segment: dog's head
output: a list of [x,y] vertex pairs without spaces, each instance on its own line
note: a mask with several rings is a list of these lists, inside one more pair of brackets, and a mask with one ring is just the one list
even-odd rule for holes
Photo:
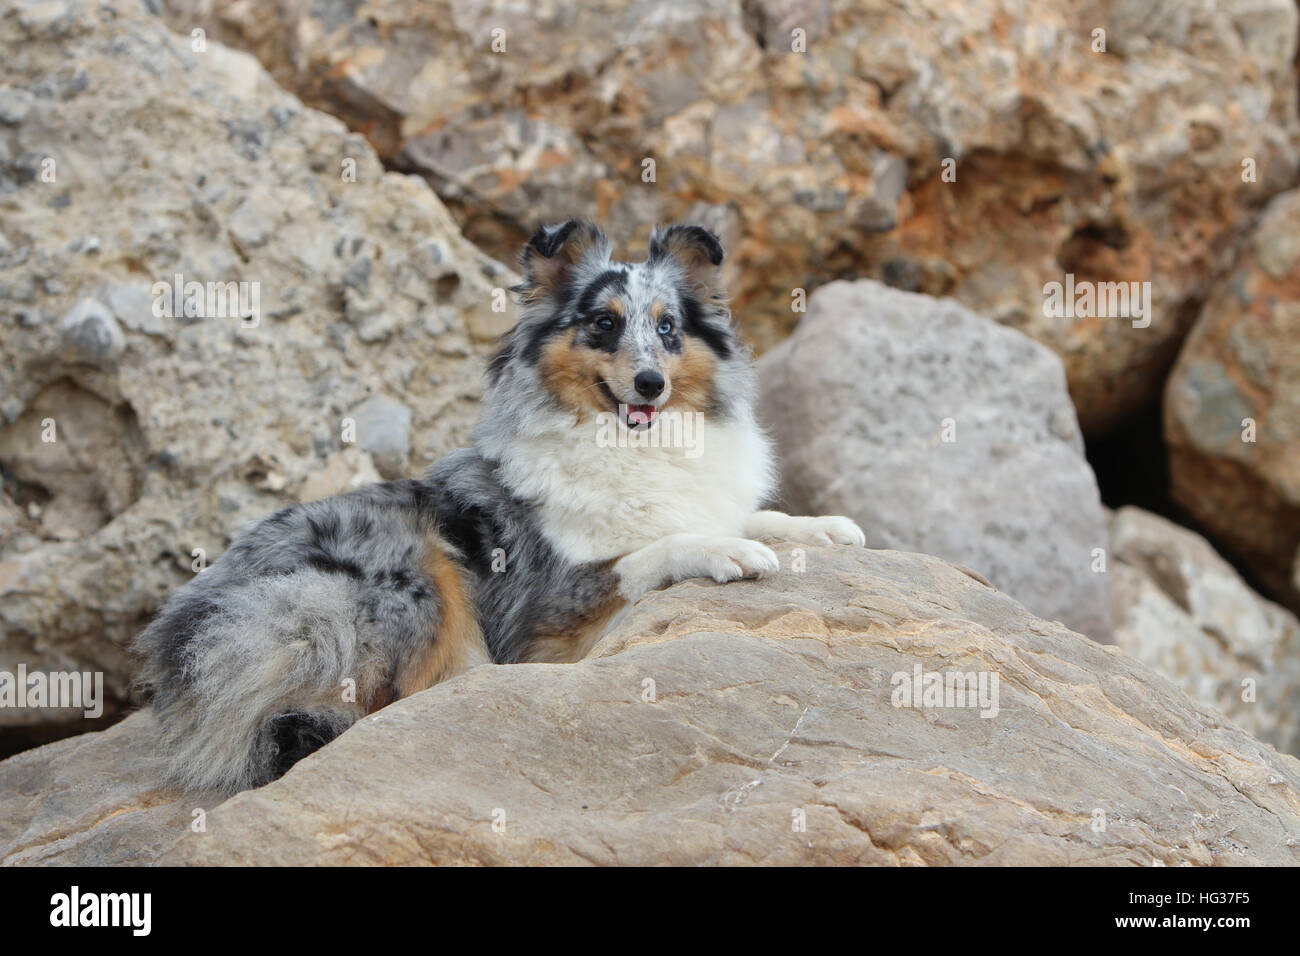
[[654,230],[645,262],[614,262],[610,240],[590,222],[573,220],[539,229],[524,246],[521,259],[525,278],[515,289],[524,307],[523,316],[488,369],[494,388],[535,381],[553,402],[582,419],[601,413],[618,414],[630,428],[650,428],[664,408],[723,414],[732,400],[747,400],[748,395],[728,395],[726,372],[740,365],[748,366],[748,357],[733,335],[730,313],[717,277],[724,253],[717,236],[701,226],[677,225]]

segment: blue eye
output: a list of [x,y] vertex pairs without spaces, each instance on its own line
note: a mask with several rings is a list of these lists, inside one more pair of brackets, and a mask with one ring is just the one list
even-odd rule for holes
[[671,319],[665,318],[659,324],[656,331],[661,335],[668,335],[672,332],[674,327]]

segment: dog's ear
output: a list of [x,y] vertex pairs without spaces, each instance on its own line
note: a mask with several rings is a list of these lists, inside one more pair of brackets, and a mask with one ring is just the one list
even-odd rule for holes
[[612,244],[602,231],[592,223],[582,220],[569,220],[564,223],[540,227],[525,245],[520,256],[525,278],[520,288],[525,298],[533,299],[554,295],[563,289],[576,269],[586,261],[598,265],[608,261],[612,253]]
[[653,263],[671,259],[683,270],[689,282],[704,291],[707,297],[720,295],[719,270],[724,258],[724,252],[720,241],[714,233],[703,227],[695,225],[673,225],[666,228],[656,227],[651,236],[649,247],[649,259]]

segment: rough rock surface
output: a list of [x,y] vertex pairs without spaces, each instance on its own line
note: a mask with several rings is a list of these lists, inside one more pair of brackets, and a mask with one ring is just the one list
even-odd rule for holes
[[14,756],[0,765],[0,865],[45,865],[68,864],[89,866],[151,863],[198,819],[193,812],[220,804],[219,795],[184,793],[149,785],[147,743],[152,732],[152,715],[144,713],[131,716],[102,733],[84,734]]
[[[210,43],[199,53],[136,2],[78,2],[6,3],[0,22],[4,62],[0,125],[0,666],[103,671],[111,698],[121,703],[130,671],[121,648],[168,591],[188,579],[200,548],[211,561],[243,523],[295,500],[344,490],[355,476],[373,478],[376,466],[413,472],[463,440],[474,413],[483,346],[506,316],[492,312],[493,288],[510,285],[513,276],[465,242],[443,206],[421,179],[386,172],[362,137],[280,90],[251,56]],[[257,283],[259,319],[204,296],[204,316],[157,314],[154,283],[173,283],[177,273],[187,282]],[[40,721],[86,729],[69,712],[0,709],[0,728]],[[343,429],[347,417],[357,424],[350,442]]]
[[1243,560],[1275,597],[1300,612],[1300,190],[1274,199],[1250,238],[1234,271],[1214,290],[1166,385],[1165,434],[1169,452],[1173,494],[1227,551]]
[[[645,597],[581,664],[484,666],[375,714],[265,788],[235,796],[207,812],[202,833],[188,823],[204,799],[150,791],[146,773],[88,779],[87,771],[149,752],[147,715],[104,734],[68,740],[0,764],[0,818],[10,841],[0,858],[14,863],[60,852],[65,860],[157,860],[169,864],[662,863],[685,864],[1300,864],[1300,764],[1198,706],[1143,664],[1026,612],[1019,604],[936,557],[840,548],[793,549],[778,542],[783,571],[767,580],[724,585],[692,580]],[[968,707],[894,706],[895,674],[911,676],[918,665],[926,671],[998,674],[997,716]],[[29,795],[60,780],[59,805],[45,814]]]
[[1102,641],[1110,638],[1106,577],[1094,568],[1094,550],[1106,547],[1105,525],[1095,478],[1083,455],[1082,441],[1058,358],[1025,335],[977,316],[956,302],[903,292],[867,280],[826,285],[811,297],[807,314],[792,337],[760,361],[760,409],[780,449],[783,505],[794,514],[848,514],[860,523],[871,546],[927,552],[972,567],[1037,613]]
[[[740,316],[764,348],[792,326],[791,290],[867,275],[900,287],[954,297],[990,318],[1023,329],[1061,354],[1085,429],[1099,431],[1158,394],[1160,379],[1214,275],[1227,267],[1234,242],[1269,197],[1296,184],[1298,131],[1295,69],[1297,10],[1294,0],[1237,0],[1191,4],[1178,0],[690,0],[652,7],[630,0],[541,3],[404,0],[365,4],[286,0],[163,0],[169,23],[187,36],[195,27],[254,51],[285,86],[365,132],[387,161],[428,175],[474,241],[501,257],[539,220],[579,214],[604,220],[621,238],[644,237],[655,219],[704,217],[732,240],[731,277]],[[1049,318],[1043,312],[1043,287],[1070,272],[1083,281],[1151,281],[1155,318],[1142,330],[1119,318]]]
[[1284,752],[1300,754],[1300,621],[1289,611],[1255,594],[1202,537],[1141,509],[1125,507],[1111,517],[1109,567],[1117,646],[1177,683],[1193,700],[1219,709],[1235,723]]

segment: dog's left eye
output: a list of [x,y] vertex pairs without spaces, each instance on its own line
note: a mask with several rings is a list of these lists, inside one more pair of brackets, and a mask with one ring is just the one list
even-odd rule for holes
[[593,323],[596,327],[604,331],[612,330],[616,324],[614,319],[609,313],[601,313],[594,318]]
[[663,335],[669,335],[673,330],[674,326],[672,320],[669,318],[665,318],[659,322],[657,329],[658,334]]

